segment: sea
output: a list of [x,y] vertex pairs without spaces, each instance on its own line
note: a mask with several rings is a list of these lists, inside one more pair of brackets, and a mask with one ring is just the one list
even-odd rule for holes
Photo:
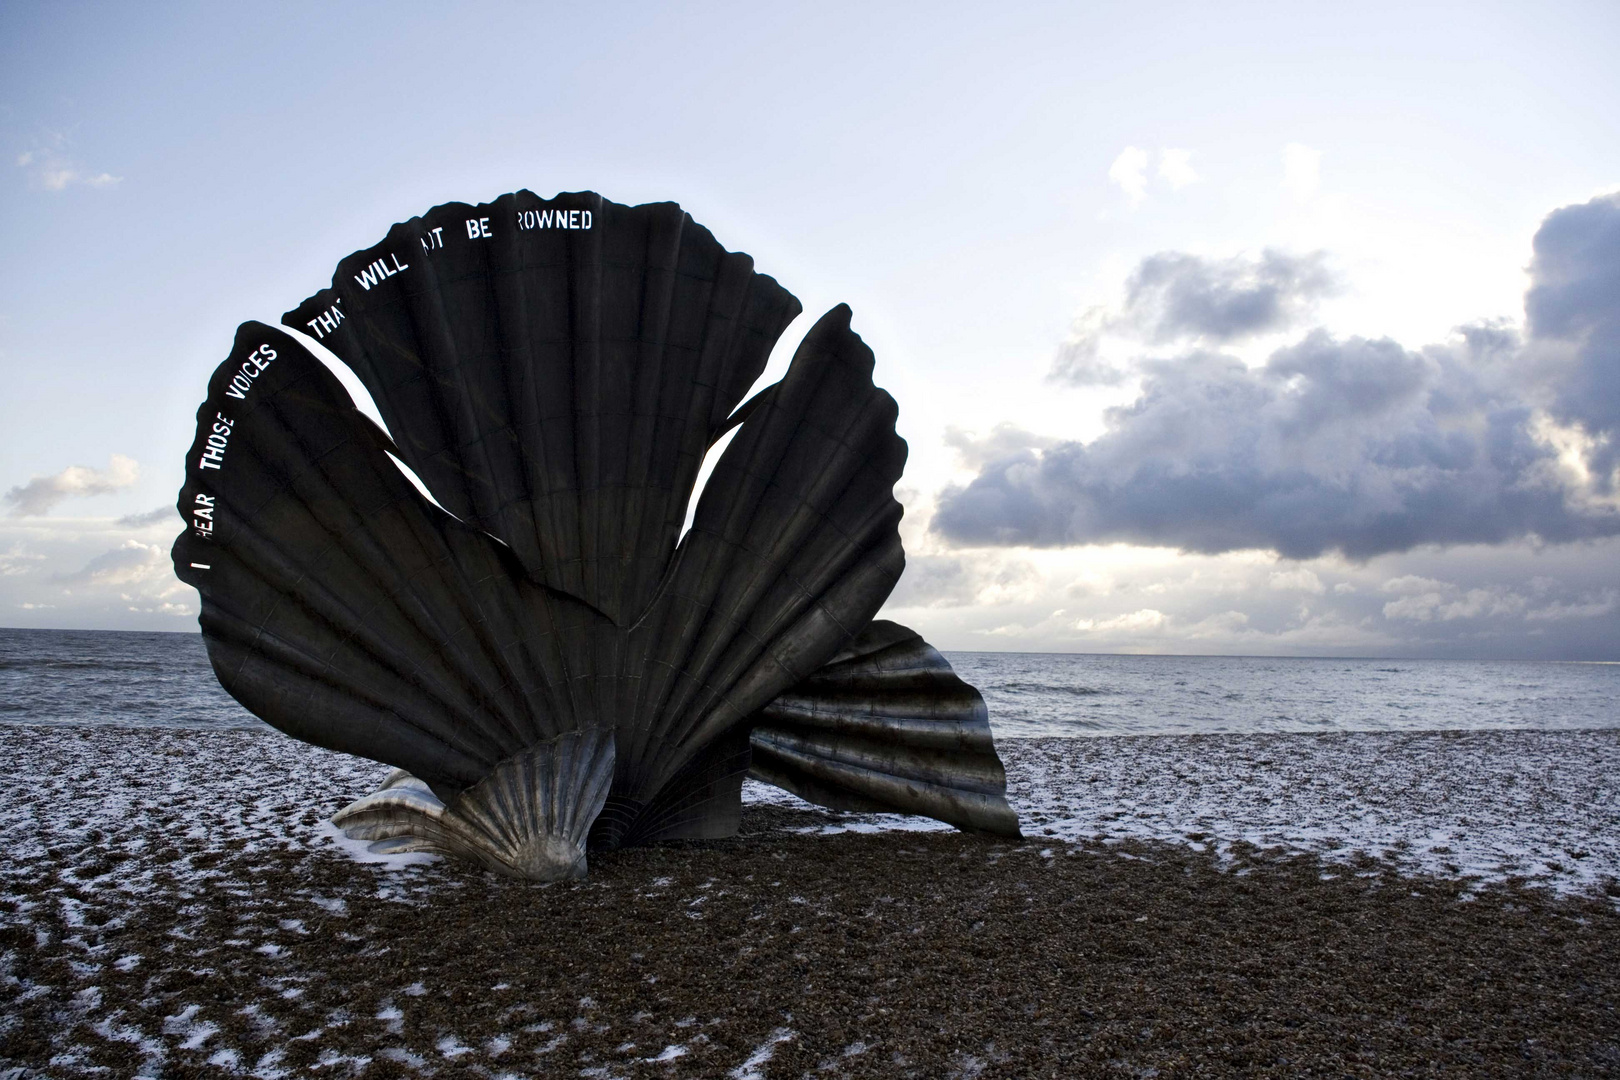
[[[1561,730],[1620,728],[1620,664],[1537,661],[1363,659],[953,652],[945,654],[959,675],[984,694],[995,734],[1002,737],[1370,731],[1493,730]],[[224,692],[212,673],[200,634],[0,629],[0,724],[105,725],[203,729],[253,729],[265,726]]]

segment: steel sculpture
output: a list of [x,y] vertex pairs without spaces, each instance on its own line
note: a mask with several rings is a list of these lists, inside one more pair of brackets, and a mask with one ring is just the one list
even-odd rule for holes
[[[873,358],[840,304],[807,332],[784,378],[743,402],[780,334],[802,309],[795,298],[671,203],[627,207],[586,192],[543,200],[524,190],[481,205],[447,204],[393,228],[381,243],[341,261],[331,285],[282,318],[303,336],[249,321],[209,383],[178,504],[189,525],[172,548],[177,574],[201,593],[200,625],[220,684],[252,712],[295,738],[396,766],[382,788],[338,813],[339,826],[379,850],[428,850],[467,858],[508,874],[540,880],[584,876],[588,852],[669,839],[733,836],[748,773],[825,806],[929,815],[968,830],[1017,836],[982,697],[911,630],[874,618],[904,568],[893,487],[906,459],[894,401],[873,383]],[[366,385],[387,430],[368,419],[306,342],[314,338]],[[706,454],[734,428],[684,534],[688,505]]]

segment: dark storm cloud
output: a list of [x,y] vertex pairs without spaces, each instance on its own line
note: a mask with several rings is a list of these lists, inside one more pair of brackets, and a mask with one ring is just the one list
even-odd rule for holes
[[945,491],[934,527],[958,543],[1052,546],[1121,541],[1211,553],[1250,548],[1272,549],[1290,558],[1309,558],[1334,549],[1358,559],[1426,544],[1493,543],[1532,535],[1555,541],[1620,532],[1620,515],[1584,516],[1570,508],[1552,470],[1552,452],[1529,436],[1528,408],[1481,398],[1447,371],[1450,360],[1407,352],[1391,341],[1337,340],[1316,332],[1257,371],[1227,357],[1200,353],[1151,367],[1137,402],[1111,412],[1109,432],[1087,446],[1077,442],[1007,454],[986,466],[968,486]]
[[1528,330],[1533,345],[1560,344],[1568,350],[1554,411],[1562,418],[1581,424],[1593,437],[1609,436],[1606,445],[1595,448],[1593,467],[1599,475],[1608,478],[1620,461],[1620,195],[1610,195],[1559,210],[1548,216],[1535,237],[1531,269],[1532,285],[1525,298]]
[[1124,372],[1099,358],[1099,343],[1106,334],[1124,334],[1151,345],[1193,342],[1207,346],[1221,345],[1292,328],[1308,316],[1317,301],[1338,291],[1339,284],[1321,252],[1297,255],[1267,249],[1257,258],[1208,259],[1180,252],[1162,252],[1144,259],[1127,279],[1124,303],[1119,311],[1092,310],[1078,325],[1073,339],[1062,347],[1054,364],[1053,378],[1079,385],[1114,385],[1123,380]]
[[[1620,196],[1608,196],[1549,214],[1535,238],[1525,340],[1501,322],[1464,327],[1453,343],[1411,352],[1389,339],[1337,338],[1317,329],[1255,370],[1206,346],[1168,360],[1140,362],[1142,393],[1131,405],[1109,410],[1107,432],[1089,444],[1040,440],[1004,427],[978,447],[977,478],[942,493],[933,528],[962,544],[1057,546],[1120,541],[1209,553],[1264,548],[1298,559],[1336,550],[1358,560],[1428,545],[1493,544],[1523,539],[1557,542],[1620,535],[1620,512],[1570,487],[1553,447],[1535,434],[1535,406],[1547,404],[1554,419],[1580,423],[1595,440],[1587,455],[1598,493],[1611,489],[1620,448]],[[1145,340],[1228,340],[1282,325],[1331,284],[1318,259],[1292,260],[1270,254],[1247,267],[1167,254],[1145,261],[1132,276],[1124,318],[1136,319]]]

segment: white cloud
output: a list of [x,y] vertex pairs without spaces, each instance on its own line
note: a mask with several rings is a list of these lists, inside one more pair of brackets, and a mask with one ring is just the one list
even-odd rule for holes
[[177,629],[198,612],[197,593],[174,577],[166,538],[153,537],[154,526],[131,528],[110,517],[29,517],[0,517],[0,611],[9,611],[13,625],[134,629]]
[[55,474],[32,477],[28,483],[10,488],[3,500],[11,506],[10,515],[14,517],[44,515],[63,500],[73,497],[113,493],[135,483],[139,476],[139,464],[133,459],[120,454],[112,454],[105,470],[76,465],[70,466]]
[[1209,616],[1187,628],[1187,637],[1196,640],[1214,638],[1223,639],[1242,635],[1251,620],[1246,613],[1234,609]]
[[1325,592],[1325,587],[1318,576],[1309,569],[1301,567],[1288,571],[1273,571],[1269,577],[1269,587],[1275,590],[1285,590],[1300,591],[1318,595]]
[[36,564],[45,560],[45,556],[28,552],[21,543],[14,543],[5,551],[0,553],[0,576],[15,576],[29,573]]
[[1190,164],[1191,150],[1166,148],[1159,151],[1158,176],[1168,183],[1174,191],[1200,181],[1200,177]]
[[[1146,197],[1149,178],[1148,172],[1151,157],[1148,151],[1135,146],[1128,146],[1118,155],[1109,168],[1108,178],[1124,192],[1132,209],[1141,204]],[[1157,177],[1173,191],[1200,182],[1201,178],[1191,164],[1192,150],[1174,148],[1161,148],[1157,153]]]
[[1383,614],[1386,619],[1406,619],[1414,621],[1433,621],[1435,612],[1442,605],[1442,596],[1438,593],[1422,593],[1404,597],[1399,600],[1386,603],[1383,608]]
[[1106,596],[1115,591],[1116,581],[1112,575],[1081,568],[1077,573],[1077,577],[1064,588],[1064,595],[1074,599]]
[[170,563],[163,547],[155,544],[150,545],[128,539],[123,545],[95,557],[77,572],[57,576],[60,583],[70,585],[90,585],[104,587],[126,587],[170,578]]
[[1108,174],[1110,180],[1122,189],[1132,207],[1139,205],[1146,196],[1148,153],[1134,146],[1128,146],[1119,154],[1110,167]]
[[1385,591],[1398,591],[1407,593],[1400,599],[1386,603],[1383,608],[1384,618],[1428,622],[1522,614],[1528,604],[1526,597],[1516,591],[1498,586],[1470,589],[1465,592],[1455,585],[1414,577],[1405,577],[1386,583]]
[[16,166],[25,170],[34,186],[49,191],[61,191],[71,186],[82,186],[94,188],[108,188],[119,184],[123,178],[104,171],[96,172],[84,169],[64,152],[69,139],[61,133],[51,133],[43,145],[19,154],[16,160]]
[[1284,147],[1282,154],[1284,174],[1282,185],[1297,201],[1306,201],[1315,194],[1320,184],[1320,167],[1322,152],[1300,143],[1290,143]]
[[1087,632],[1117,632],[1121,631],[1138,632],[1161,629],[1169,620],[1169,616],[1155,609],[1148,608],[1102,620],[1082,619],[1073,623],[1074,629]]
[[1592,594],[1570,603],[1556,602],[1529,612],[1524,617],[1529,621],[1557,621],[1576,618],[1596,618],[1614,613],[1620,606],[1620,593],[1613,589],[1606,589],[1596,594]]
[[1024,559],[999,553],[982,553],[972,557],[961,555],[937,555],[924,553],[909,557],[901,581],[889,598],[888,606],[895,609],[921,608],[992,607],[1034,602],[1048,587],[1037,568]]

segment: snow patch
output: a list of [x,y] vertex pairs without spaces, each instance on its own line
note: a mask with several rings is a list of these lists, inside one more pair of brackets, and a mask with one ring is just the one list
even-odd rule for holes
[[746,1060],[729,1074],[735,1080],[765,1080],[765,1074],[761,1068],[771,1060],[780,1044],[793,1040],[797,1033],[785,1027],[778,1027],[763,1041]]

